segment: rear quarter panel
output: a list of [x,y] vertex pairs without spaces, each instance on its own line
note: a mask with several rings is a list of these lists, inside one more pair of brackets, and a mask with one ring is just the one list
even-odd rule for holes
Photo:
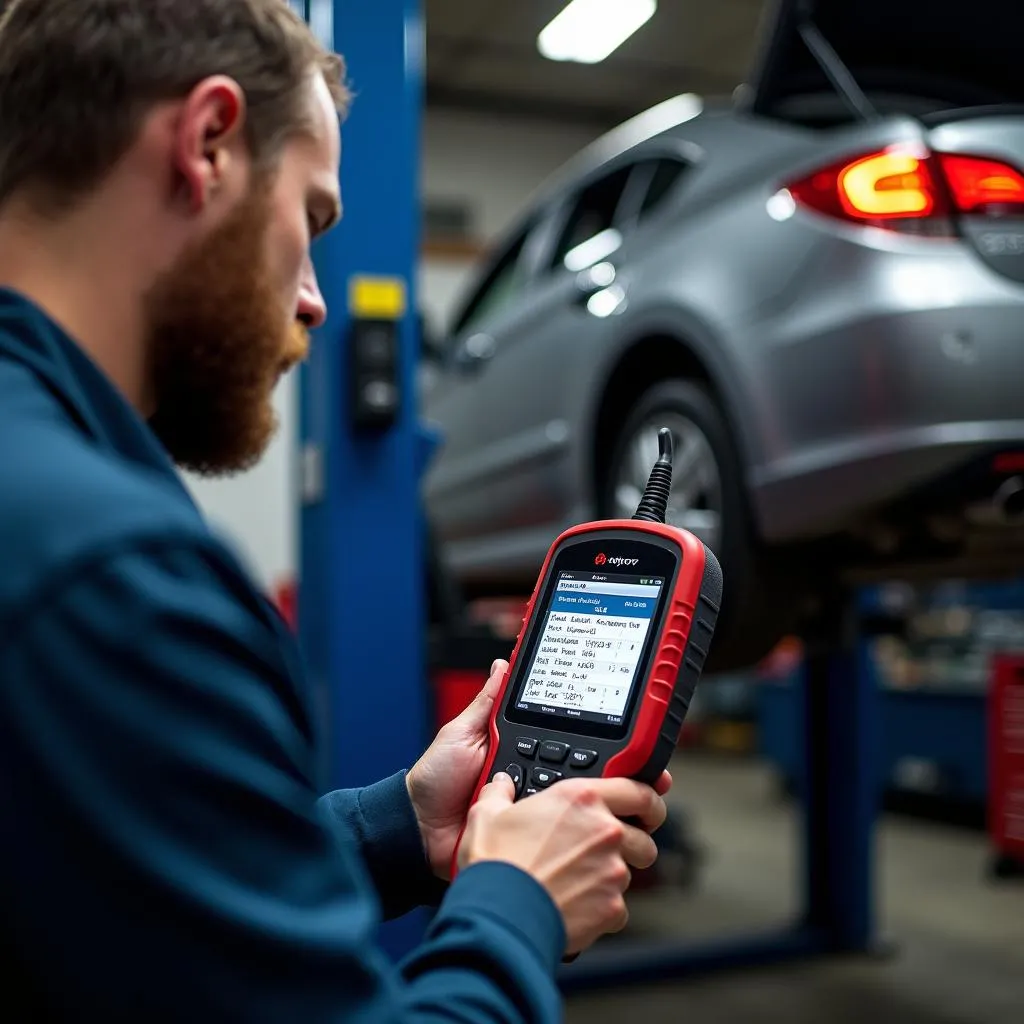
[[[619,318],[614,342],[594,360],[577,400],[589,403],[579,421],[594,424],[601,397],[625,351],[640,338],[664,332],[688,344],[706,367],[725,406],[751,483],[761,468],[786,455],[800,440],[791,429],[794,401],[817,401],[822,387],[808,367],[793,367],[797,381],[779,373],[779,344],[820,286],[824,256],[834,247],[834,228],[807,224],[801,215],[780,220],[769,214],[772,198],[783,186],[835,158],[886,143],[922,137],[919,125],[905,118],[867,127],[859,126],[823,134],[746,117],[731,115],[687,125],[687,136],[704,154],[670,208],[645,232],[620,280],[628,288],[629,306]],[[826,270],[831,279],[842,276],[842,267],[833,265]]]
[[732,422],[743,461],[749,466],[760,464],[772,452],[772,403],[759,385],[757,358],[744,327],[767,302],[785,301],[786,281],[809,259],[806,243],[797,237],[772,236],[765,205],[795,163],[817,151],[819,143],[812,133],[730,115],[699,119],[680,132],[700,156],[683,185],[656,220],[640,228],[631,241],[630,260],[622,267],[619,282],[629,294],[626,310],[616,318],[612,339],[591,361],[575,395],[579,405],[573,418],[592,433],[606,389],[614,386],[616,367],[633,344],[653,336],[667,336],[683,342],[705,366]]

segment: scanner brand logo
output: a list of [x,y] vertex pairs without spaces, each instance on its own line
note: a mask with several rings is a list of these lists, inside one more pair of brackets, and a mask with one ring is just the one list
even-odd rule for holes
[[633,567],[638,566],[640,560],[635,558],[630,559],[619,557],[609,557],[602,552],[595,557],[595,565],[600,566],[608,565],[615,567]]

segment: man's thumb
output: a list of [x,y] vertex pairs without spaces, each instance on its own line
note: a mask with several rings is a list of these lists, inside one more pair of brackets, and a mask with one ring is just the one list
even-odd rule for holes
[[483,787],[477,802],[496,805],[513,803],[515,798],[515,787],[512,778],[504,772],[497,773],[490,783]]
[[492,668],[491,675],[472,701],[464,710],[457,720],[462,727],[473,732],[486,733],[492,708],[501,686],[508,663],[498,661]]

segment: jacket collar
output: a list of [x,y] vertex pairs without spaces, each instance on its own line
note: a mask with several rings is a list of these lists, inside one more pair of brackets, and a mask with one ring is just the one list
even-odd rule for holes
[[192,500],[167,453],[148,425],[80,346],[38,306],[26,297],[9,289],[0,288],[0,356],[21,364],[31,371],[57,400],[78,428],[102,448],[172,479],[191,504]]

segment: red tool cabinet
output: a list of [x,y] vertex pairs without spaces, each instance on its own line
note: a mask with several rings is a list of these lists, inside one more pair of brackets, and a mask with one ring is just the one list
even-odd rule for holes
[[989,748],[990,770],[989,825],[993,843],[999,855],[1024,862],[1024,655],[1007,655],[994,658],[990,702],[990,737]]

